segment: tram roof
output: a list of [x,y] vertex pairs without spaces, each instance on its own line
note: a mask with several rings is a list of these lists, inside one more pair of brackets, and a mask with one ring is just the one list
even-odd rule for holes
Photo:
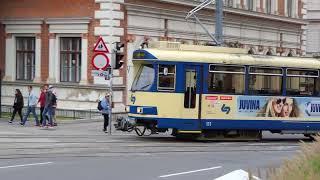
[[[222,64],[245,65],[266,66],[283,67],[315,69],[320,69],[320,60],[313,58],[286,57],[272,56],[252,55],[231,51],[236,48],[231,48],[223,52],[198,51],[186,50],[182,50],[160,49],[151,48],[149,49],[139,50],[135,51],[133,60],[152,60],[163,61],[184,62],[205,63]],[[136,53],[140,53],[140,58],[135,55]]]

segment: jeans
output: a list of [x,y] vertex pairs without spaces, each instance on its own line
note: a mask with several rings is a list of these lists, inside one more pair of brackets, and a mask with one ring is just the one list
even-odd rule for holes
[[43,122],[43,116],[42,116],[44,109],[44,107],[40,107],[40,124],[44,123]]
[[103,114],[104,120],[104,126],[103,130],[106,131],[109,124],[109,114]]
[[42,114],[43,120],[42,125],[45,126],[46,126],[46,115],[48,114],[49,125],[53,125],[52,120],[52,109],[53,111],[52,107],[45,107]]
[[32,113],[35,119],[36,123],[36,125],[39,125],[39,123],[37,115],[35,110],[35,106],[28,106],[27,109],[27,111],[24,117],[22,124],[23,126],[25,124],[30,113]]
[[22,109],[23,108],[14,108],[10,122],[11,121],[13,121],[16,114],[18,112],[19,115],[21,120],[21,124],[23,122]]

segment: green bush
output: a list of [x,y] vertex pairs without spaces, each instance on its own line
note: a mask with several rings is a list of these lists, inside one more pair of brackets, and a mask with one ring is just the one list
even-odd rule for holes
[[291,160],[286,161],[279,169],[273,169],[268,172],[269,176],[271,176],[267,179],[276,180],[320,180],[320,137],[318,136],[314,138],[316,141],[312,143],[302,143],[301,145],[302,149],[298,156]]

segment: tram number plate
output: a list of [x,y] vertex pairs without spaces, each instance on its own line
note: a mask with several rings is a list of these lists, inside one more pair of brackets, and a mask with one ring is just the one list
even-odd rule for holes
[[206,126],[209,127],[213,126],[212,125],[212,122],[206,122]]

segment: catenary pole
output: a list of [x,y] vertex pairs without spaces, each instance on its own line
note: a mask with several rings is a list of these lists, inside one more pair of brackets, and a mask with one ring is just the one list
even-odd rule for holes
[[219,45],[223,45],[224,40],[223,37],[223,9],[224,7],[223,0],[217,0],[215,1],[216,7],[216,13],[215,17],[216,21],[215,32],[215,36],[217,40]]

